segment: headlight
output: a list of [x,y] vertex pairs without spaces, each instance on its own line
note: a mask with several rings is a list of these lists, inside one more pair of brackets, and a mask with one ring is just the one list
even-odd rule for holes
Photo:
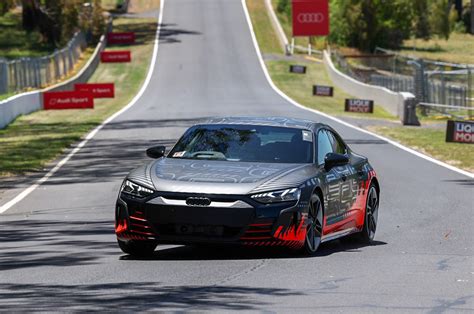
[[155,191],[132,182],[128,180],[124,180],[126,181],[122,184],[121,191],[121,193],[125,193],[136,197],[143,198],[148,196],[154,193]]
[[286,202],[287,201],[298,201],[300,197],[301,193],[301,190],[297,188],[292,188],[290,189],[282,190],[269,192],[258,194],[252,195],[251,198],[259,202],[264,203]]

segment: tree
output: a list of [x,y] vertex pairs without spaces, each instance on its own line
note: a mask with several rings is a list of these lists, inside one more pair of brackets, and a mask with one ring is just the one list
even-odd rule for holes
[[82,4],[82,0],[67,0],[64,5],[63,12],[62,39],[63,43],[69,39],[76,31],[79,25],[79,9]]
[[15,6],[15,1],[13,0],[3,0],[1,1],[0,2],[0,16],[2,16],[8,12],[11,9]]
[[393,0],[389,1],[381,0],[336,0],[331,3],[331,30],[330,41],[358,48],[365,51],[373,51],[377,45],[390,48],[399,48],[405,39],[409,38],[412,28],[412,12],[410,0]]
[[431,28],[434,34],[435,34],[448,40],[457,20],[457,13],[450,0],[433,0],[431,9],[430,22]]
[[412,4],[413,8],[413,35],[417,38],[425,40],[429,40],[431,37],[431,31],[429,19],[430,13],[430,8],[427,0],[413,0]]
[[92,22],[91,29],[92,35],[94,40],[99,40],[100,36],[104,33],[105,29],[105,21],[103,12],[101,4],[101,0],[94,0],[93,3]]

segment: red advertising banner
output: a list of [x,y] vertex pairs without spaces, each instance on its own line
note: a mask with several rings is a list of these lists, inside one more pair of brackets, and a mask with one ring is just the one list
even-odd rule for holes
[[77,83],[79,84],[75,84],[75,91],[84,92],[88,92],[92,94],[94,98],[114,98],[115,91],[114,87],[114,83]]
[[103,51],[100,56],[101,60],[101,62],[106,63],[127,62],[131,62],[131,52],[129,51]]
[[292,0],[292,9],[293,31],[293,36],[325,36],[329,34],[329,9],[328,0]]
[[68,91],[62,92],[43,92],[43,107],[45,110],[66,109],[75,109],[94,108],[94,99],[92,94],[88,92]]
[[134,44],[135,42],[135,33],[133,32],[114,32],[112,33],[108,33],[107,36],[107,43],[112,44]]

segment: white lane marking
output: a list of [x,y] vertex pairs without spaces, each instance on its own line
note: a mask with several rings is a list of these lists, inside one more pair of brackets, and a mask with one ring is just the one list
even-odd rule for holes
[[298,103],[282,92],[273,82],[267,70],[259,48],[246,4],[246,0],[241,0],[241,1],[251,35],[252,41],[258,57],[260,65],[269,84],[273,89],[277,93],[286,100],[295,106],[300,108],[317,114],[332,120],[341,124],[377,138],[385,141],[399,148],[419,157],[441,166],[470,178],[474,178],[474,174],[464,170],[460,169],[448,164],[414,150],[399,143],[377,134],[361,128],[317,110],[306,107]]
[[160,11],[158,19],[158,23],[152,58],[148,72],[145,81],[137,95],[123,108],[106,119],[104,122],[88,133],[84,140],[79,143],[72,151],[55,165],[49,172],[39,179],[33,184],[24,190],[14,198],[2,206],[0,208],[0,215],[22,200],[50,178],[79,151],[107,124],[136,104],[137,102],[145,91],[151,79],[156,62],[158,50],[160,33],[163,14],[163,8],[165,0],[160,0]]

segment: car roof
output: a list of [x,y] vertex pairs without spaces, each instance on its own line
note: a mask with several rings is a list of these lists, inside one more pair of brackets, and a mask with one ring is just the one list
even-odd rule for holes
[[296,118],[280,117],[218,117],[214,118],[211,118],[198,124],[199,125],[221,124],[230,125],[254,125],[271,126],[280,127],[297,128],[311,130],[313,131],[321,126],[325,126],[324,124],[315,122],[310,120],[300,119]]

